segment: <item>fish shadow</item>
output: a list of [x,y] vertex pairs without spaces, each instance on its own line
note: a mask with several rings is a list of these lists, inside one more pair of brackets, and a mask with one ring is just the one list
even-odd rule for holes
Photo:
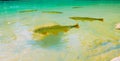
[[39,41],[35,41],[37,42],[33,45],[36,45],[43,48],[61,48],[64,44],[63,40],[62,39],[63,35],[64,37],[64,33],[60,33],[56,35],[52,34],[44,37],[45,38]]

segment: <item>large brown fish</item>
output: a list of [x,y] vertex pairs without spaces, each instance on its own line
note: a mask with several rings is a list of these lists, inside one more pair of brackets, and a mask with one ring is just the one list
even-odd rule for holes
[[78,20],[83,21],[96,21],[94,20],[102,21],[103,23],[103,18],[97,18],[85,17],[68,17],[71,19],[78,21]]
[[77,24],[75,25],[63,26],[57,25],[45,27],[39,28],[33,30],[34,33],[47,34],[58,34],[60,32],[66,32],[72,28],[79,28],[79,25]]
[[51,34],[56,35],[61,32],[66,32],[73,28],[79,28],[79,25],[77,23],[76,25],[66,26],[55,25],[43,27],[38,27],[33,30],[33,36],[32,36],[34,40],[40,40],[45,38],[43,37],[50,35]]

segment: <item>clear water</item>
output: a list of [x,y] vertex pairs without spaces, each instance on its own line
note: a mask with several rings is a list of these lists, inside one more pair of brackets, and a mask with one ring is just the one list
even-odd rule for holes
[[[114,58],[118,56],[119,56],[120,52],[120,30],[116,30],[115,28],[115,24],[120,23],[120,13],[119,15],[120,9],[120,2],[118,1],[102,1],[104,0],[96,1],[91,1],[67,0],[63,0],[59,1],[55,0],[47,1],[49,0],[43,0],[41,1],[38,0],[34,1],[8,1],[0,2],[0,51],[0,61],[109,61]],[[30,31],[32,28],[38,25],[49,24],[53,23],[51,24],[68,25],[73,25],[77,23],[81,26],[79,29],[72,29],[65,33],[60,33],[56,35],[50,35],[46,37],[42,40],[38,41],[33,40],[32,35]],[[95,21],[93,22],[85,22],[77,21],[77,22],[71,19],[68,18],[72,16],[76,16],[104,18],[104,22]],[[43,14],[42,11],[59,11],[64,13],[62,14]],[[39,10],[37,12],[25,13],[19,13],[19,11],[26,10],[32,10],[30,9],[35,9]],[[79,6],[82,8],[73,9],[74,6]]]

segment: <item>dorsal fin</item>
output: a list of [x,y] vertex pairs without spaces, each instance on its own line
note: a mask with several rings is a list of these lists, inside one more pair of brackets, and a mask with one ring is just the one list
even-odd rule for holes
[[48,23],[40,25],[35,26],[32,30],[32,31],[40,28],[50,27],[55,26],[59,26],[57,23],[53,22],[54,23]]

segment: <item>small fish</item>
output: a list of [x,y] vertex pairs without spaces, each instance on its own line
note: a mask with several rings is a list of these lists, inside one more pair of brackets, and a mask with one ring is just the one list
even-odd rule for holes
[[54,14],[62,14],[64,12],[54,11],[42,11],[42,13]]
[[103,22],[103,18],[97,18],[85,17],[70,17],[68,18],[78,21],[76,20],[87,21],[91,21],[98,20],[102,22]]
[[79,6],[75,6],[71,8],[74,8],[72,9],[83,8]]
[[24,11],[19,11],[19,13],[24,13],[35,12],[39,10],[22,10]]
[[79,28],[79,25],[77,24],[75,25],[63,26],[57,25],[45,27],[34,29],[36,30],[33,30],[34,33],[38,33],[46,35],[47,34],[58,34],[60,32],[66,32],[72,28]]

